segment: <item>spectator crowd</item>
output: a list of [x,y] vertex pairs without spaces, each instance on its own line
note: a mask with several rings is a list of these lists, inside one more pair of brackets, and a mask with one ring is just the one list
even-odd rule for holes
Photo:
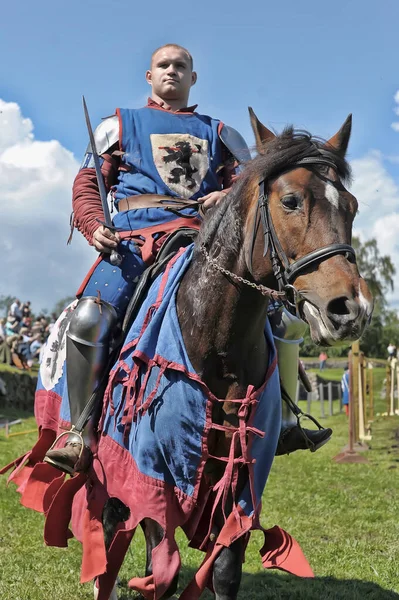
[[6,318],[0,318],[0,363],[16,366],[21,369],[30,369],[34,363],[39,363],[45,342],[51,331],[57,316],[53,313],[50,317],[42,315],[34,317],[31,311],[30,301],[23,303],[18,299],[15,299],[8,309]]

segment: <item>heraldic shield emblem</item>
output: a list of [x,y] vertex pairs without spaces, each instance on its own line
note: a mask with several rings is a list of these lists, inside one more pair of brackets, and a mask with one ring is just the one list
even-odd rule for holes
[[151,142],[154,162],[160,176],[165,184],[180,197],[188,199],[197,193],[205,176],[209,168],[208,147],[208,141],[189,134],[151,134],[150,138]]

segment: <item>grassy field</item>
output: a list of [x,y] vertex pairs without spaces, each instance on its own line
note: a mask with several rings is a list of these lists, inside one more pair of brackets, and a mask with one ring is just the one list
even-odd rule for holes
[[[277,572],[264,572],[259,561],[260,535],[254,533],[248,548],[239,598],[249,600],[378,600],[399,599],[399,476],[399,417],[378,417],[374,420],[367,464],[338,465],[331,460],[347,443],[347,421],[343,413],[324,419],[323,424],[334,428],[334,436],[330,443],[315,454],[300,451],[288,457],[277,457],[263,499],[262,523],[266,528],[278,524],[289,531],[300,543],[316,574],[315,580],[303,580]],[[7,489],[5,476],[0,481],[0,598],[7,600],[91,600],[92,585],[78,585],[80,561],[80,545],[72,539],[68,549],[45,548],[42,539],[43,516],[22,508],[12,485]],[[133,543],[121,572],[122,586],[119,596],[125,600],[134,598],[134,594],[128,591],[125,584],[128,579],[143,572],[144,560],[144,545],[142,536],[138,534]],[[5,439],[4,430],[0,430],[0,463],[5,464],[29,448],[35,440],[34,434]],[[181,586],[188,582],[203,556],[199,553],[188,549],[183,535],[179,530],[178,537],[182,558]],[[31,429],[35,423],[30,416],[13,428],[13,432]],[[376,392],[381,390],[381,376],[377,376]],[[385,408],[385,402],[381,400],[376,410]],[[318,408],[315,403],[312,410],[318,417]],[[209,600],[212,596],[206,592],[202,597]],[[334,374],[326,371],[324,376],[329,377]]]

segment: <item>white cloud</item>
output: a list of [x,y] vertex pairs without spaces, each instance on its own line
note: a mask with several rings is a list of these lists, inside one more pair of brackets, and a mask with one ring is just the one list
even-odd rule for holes
[[71,210],[71,195],[72,183],[79,166],[72,153],[66,149],[57,140],[41,141],[34,138],[32,120],[22,117],[19,106],[15,103],[7,103],[0,99],[0,153],[1,225],[0,250],[2,258],[0,264],[0,294],[18,296],[22,301],[31,300],[35,312],[45,308],[51,310],[55,303],[64,296],[73,296],[95,257],[94,252],[80,234],[76,231],[71,246],[66,245],[69,232],[69,217]]
[[[394,100],[396,104],[396,105],[393,110],[394,110],[395,114],[399,116],[399,90],[395,93],[394,98]],[[399,132],[399,123],[398,121],[391,123],[391,127],[395,130],[393,131]]]
[[355,234],[359,235],[362,240],[376,238],[381,254],[390,256],[396,268],[396,274],[394,282],[395,288],[393,293],[388,295],[388,301],[394,306],[399,305],[399,188],[397,184],[389,173],[384,163],[385,159],[380,151],[372,150],[365,157],[353,161],[352,165],[354,177],[354,182],[351,189],[352,193],[356,196],[359,203],[359,214],[355,221]]

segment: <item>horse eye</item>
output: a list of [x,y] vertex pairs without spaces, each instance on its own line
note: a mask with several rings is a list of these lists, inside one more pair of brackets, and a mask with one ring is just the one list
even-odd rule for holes
[[300,199],[297,195],[293,194],[285,196],[281,199],[281,202],[284,207],[285,208],[289,210],[296,210],[300,205]]

